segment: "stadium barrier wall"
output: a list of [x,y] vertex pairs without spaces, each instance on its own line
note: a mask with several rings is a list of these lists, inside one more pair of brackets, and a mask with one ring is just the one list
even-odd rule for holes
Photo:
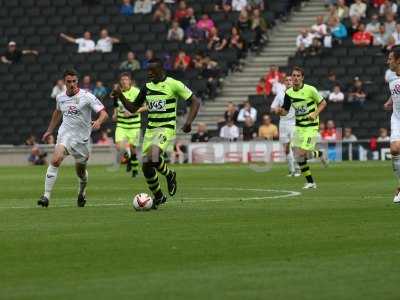
[[[250,164],[255,163],[269,163],[285,162],[285,157],[284,150],[281,144],[277,141],[227,142],[221,142],[198,143],[190,143],[186,144],[187,151],[185,161],[192,164],[201,163],[246,163]],[[331,161],[354,160],[364,161],[369,160],[391,160],[389,142],[379,142],[371,144],[371,140],[360,140],[356,142],[331,141],[320,143],[318,147],[327,150],[328,157]],[[32,146],[24,146],[0,145],[0,166],[22,166],[29,165],[28,158],[31,152]],[[92,149],[89,163],[95,165],[101,165],[110,166],[115,164],[116,153],[114,145],[92,145]],[[40,149],[47,153],[46,161],[49,161],[55,146],[39,145]],[[69,155],[63,164],[72,165],[74,161]]]

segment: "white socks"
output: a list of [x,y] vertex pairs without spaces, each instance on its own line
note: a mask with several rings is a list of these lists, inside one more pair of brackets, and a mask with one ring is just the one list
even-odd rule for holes
[[392,155],[392,162],[393,170],[396,176],[399,181],[400,184],[400,155]]
[[58,172],[58,167],[56,167],[50,164],[48,167],[46,174],[45,181],[45,191],[44,195],[46,198],[50,199],[51,194],[54,184],[55,184]]
[[85,174],[85,176],[81,178],[79,178],[79,194],[85,195],[86,191],[86,188],[88,180],[88,172],[86,169]]
[[294,157],[293,152],[290,148],[290,151],[288,155],[287,156],[288,165],[289,171],[290,173],[294,173],[295,171],[295,165],[296,163]]

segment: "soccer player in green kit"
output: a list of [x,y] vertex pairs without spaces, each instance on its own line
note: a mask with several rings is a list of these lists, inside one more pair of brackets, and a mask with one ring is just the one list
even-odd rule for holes
[[151,59],[147,69],[148,77],[148,81],[142,89],[134,102],[128,101],[124,96],[121,90],[117,88],[114,92],[128,111],[134,113],[146,103],[148,112],[148,122],[145,134],[142,148],[143,156],[143,161],[142,170],[149,188],[152,192],[154,196],[153,207],[155,209],[161,204],[166,202],[167,198],[163,193],[160,186],[157,171],[166,177],[169,195],[171,196],[175,195],[177,189],[176,172],[169,169],[163,158],[164,153],[173,149],[176,132],[176,117],[177,101],[182,100],[186,101],[191,100],[191,104],[187,119],[182,128],[182,132],[189,133],[191,130],[191,125],[197,114],[200,106],[200,102],[190,89],[185,86],[182,82],[167,76],[163,67],[162,61],[158,59]]
[[[141,112],[145,111],[147,107],[142,107],[134,114],[126,110],[121,101],[119,101],[117,96],[112,93],[111,96],[114,100],[114,106],[113,121],[116,122],[115,139],[116,147],[118,152],[117,155],[117,162],[119,163],[123,154],[127,159],[127,172],[132,171],[132,177],[138,176],[139,162],[137,158],[136,149],[139,145],[140,140],[141,120]],[[140,89],[134,86],[130,73],[122,73],[119,77],[119,88],[121,89],[124,96],[128,101],[135,101],[140,91]]]
[[320,158],[322,163],[326,166],[328,161],[325,156],[325,152],[315,149],[316,144],[319,131],[319,115],[325,108],[327,104],[323,98],[318,92],[316,88],[310,85],[304,84],[304,70],[298,67],[294,67],[292,73],[293,86],[286,91],[283,106],[278,112],[281,115],[286,115],[292,105],[294,107],[296,120],[294,136],[292,144],[296,160],[300,167],[302,173],[306,178],[307,181],[303,189],[315,189],[317,186],[311,174],[310,168],[307,164],[307,159]]

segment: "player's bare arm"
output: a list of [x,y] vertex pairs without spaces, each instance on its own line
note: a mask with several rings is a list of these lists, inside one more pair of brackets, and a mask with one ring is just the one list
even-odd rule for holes
[[318,117],[321,112],[326,108],[327,104],[326,100],[322,100],[318,105],[316,111],[312,112],[308,115],[309,119],[314,120]]
[[384,110],[389,111],[391,111],[393,108],[393,101],[391,97],[389,97],[389,98],[384,104]]
[[124,95],[123,94],[121,89],[119,85],[117,86],[115,86],[115,87],[111,94],[112,97],[115,97],[119,99],[123,105],[129,112],[134,113],[138,112],[138,110],[143,106],[134,102],[128,101]]
[[49,135],[51,135],[56,127],[60,124],[62,118],[62,114],[60,110],[57,109],[53,112],[51,120],[48,127],[46,131],[43,135],[42,137],[42,141],[45,141]]
[[191,99],[191,103],[190,110],[188,114],[187,119],[185,123],[182,128],[182,131],[186,133],[189,133],[191,130],[191,125],[194,120],[196,117],[200,107],[200,102],[198,98],[194,95],[192,95]]
[[100,129],[101,125],[108,119],[108,114],[104,109],[100,111],[99,114],[98,118],[92,123],[92,129],[96,130]]

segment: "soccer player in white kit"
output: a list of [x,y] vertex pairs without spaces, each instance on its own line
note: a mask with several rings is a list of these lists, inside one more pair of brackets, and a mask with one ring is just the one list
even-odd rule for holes
[[392,159],[393,170],[398,180],[398,185],[393,201],[395,203],[400,203],[400,47],[395,47],[397,48],[393,48],[389,55],[387,62],[391,71],[395,72],[395,75],[389,77],[388,80],[391,96],[389,100],[383,105],[386,110],[393,110],[391,118],[391,126],[390,147]]
[[[48,207],[52,190],[56,180],[59,168],[64,158],[68,155],[72,155],[75,159],[76,173],[79,179],[79,188],[77,204],[79,208],[85,206],[86,200],[85,195],[88,178],[88,173],[86,169],[86,164],[89,158],[89,148],[91,131],[99,129],[108,116],[102,103],[94,95],[89,92],[79,89],[78,84],[78,75],[76,71],[72,70],[67,70],[64,74],[64,79],[66,86],[66,91],[57,96],[56,101],[56,108],[52,114],[52,118],[48,127],[42,138],[43,141],[51,134],[62,119],[61,125],[58,131],[57,142],[52,158],[47,170],[45,180],[45,190],[44,194],[38,201],[38,205],[44,207]],[[98,114],[98,118],[93,122],[91,116],[92,111]]]
[[[295,176],[296,177],[301,176],[300,168],[295,161],[292,149],[290,144],[293,138],[295,127],[296,120],[295,119],[295,111],[292,105],[290,109],[286,116],[281,116],[279,123],[279,138],[280,142],[284,145],[285,153],[287,158],[289,171],[289,176],[291,177]],[[286,90],[281,90],[283,91],[278,92],[271,105],[271,112],[278,114],[278,112],[283,105]],[[287,89],[292,87],[292,80],[290,76],[286,76],[284,79],[284,84]]]

